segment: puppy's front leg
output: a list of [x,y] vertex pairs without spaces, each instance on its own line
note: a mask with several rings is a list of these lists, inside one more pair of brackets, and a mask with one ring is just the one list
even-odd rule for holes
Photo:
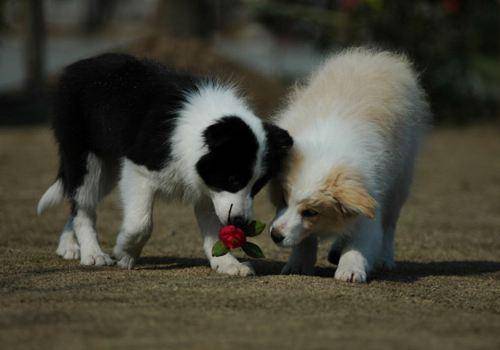
[[316,235],[310,235],[305,239],[298,245],[294,247],[292,252],[286,265],[282,268],[281,274],[296,274],[313,275],[315,271],[315,266],[317,255],[318,241]]
[[246,276],[256,274],[250,263],[240,263],[230,252],[220,257],[212,257],[212,247],[218,239],[218,233],[221,227],[220,222],[216,214],[212,202],[207,198],[203,198],[200,202],[196,204],[194,209],[198,224],[203,240],[203,245],[205,253],[210,263],[211,268],[217,272],[232,275]]
[[381,249],[383,233],[379,219],[371,220],[367,218],[361,218],[349,241],[343,249],[335,274],[336,279],[349,282],[366,282],[368,274],[372,270],[373,265],[379,254]]
[[146,176],[138,171],[135,166],[125,161],[120,182],[120,191],[124,213],[122,227],[118,236],[113,252],[114,257],[118,260],[117,265],[122,268],[131,269],[135,264],[145,244],[151,236],[152,228],[152,213],[154,198],[156,191],[155,184]]

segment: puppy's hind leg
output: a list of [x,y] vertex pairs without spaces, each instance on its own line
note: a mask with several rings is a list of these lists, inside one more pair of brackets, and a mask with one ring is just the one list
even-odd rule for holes
[[78,259],[80,258],[80,249],[73,226],[74,217],[71,215],[68,220],[63,229],[63,231],[59,239],[59,243],[56,252],[56,254],[67,260]]
[[123,167],[122,174],[122,178],[119,185],[124,211],[123,223],[113,251],[113,256],[118,260],[117,265],[122,268],[131,269],[135,264],[144,246],[150,237],[152,230],[152,213],[156,187],[153,181],[134,164],[126,159]]
[[377,262],[377,268],[384,270],[393,270],[396,266],[394,258],[394,242],[396,227],[396,221],[390,225],[385,227],[383,236],[382,249],[379,259]]
[[106,254],[102,251],[98,242],[95,225],[96,219],[96,208],[100,200],[106,194],[105,179],[105,169],[103,161],[90,152],[87,157],[87,167],[85,176],[83,178],[83,183],[77,187],[75,192],[72,197],[74,218],[73,219],[73,227],[80,246],[80,261],[82,265],[93,265],[100,266],[113,264],[113,260]]
[[212,247],[218,239],[218,233],[221,227],[220,222],[216,214],[212,202],[207,198],[205,198],[195,205],[195,213],[198,223],[199,228],[203,238],[203,245],[205,253],[210,263],[211,268],[217,272],[232,275],[246,276],[256,274],[250,263],[241,263],[230,253],[217,257],[212,257]]
[[392,194],[388,198],[387,203],[384,208],[384,212],[382,224],[383,230],[383,239],[381,252],[377,262],[376,263],[378,269],[385,270],[393,270],[396,266],[394,258],[394,243],[396,228],[401,209],[408,195],[411,178],[411,174],[398,180]]

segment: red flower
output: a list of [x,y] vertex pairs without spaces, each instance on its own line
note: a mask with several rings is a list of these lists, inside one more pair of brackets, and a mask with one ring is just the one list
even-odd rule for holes
[[355,9],[360,3],[360,1],[358,0],[340,0],[340,5],[341,9],[345,11],[349,11]]
[[442,5],[446,13],[458,13],[460,10],[461,5],[460,0],[442,0]]
[[227,248],[232,249],[238,248],[243,246],[246,242],[246,237],[244,231],[240,228],[233,225],[228,225],[221,228],[219,232],[219,238]]

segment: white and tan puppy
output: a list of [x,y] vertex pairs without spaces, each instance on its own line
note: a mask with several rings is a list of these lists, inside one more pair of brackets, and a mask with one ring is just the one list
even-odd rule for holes
[[293,251],[282,273],[313,274],[316,260],[317,238],[332,235],[337,236],[329,256],[330,261],[338,265],[335,275],[336,279],[352,282],[365,282],[368,274],[375,267],[394,268],[394,233],[401,208],[407,198],[419,144],[430,117],[426,96],[419,85],[417,77],[406,57],[388,52],[357,48],[344,51],[328,59],[310,78],[304,87],[298,87],[290,97],[288,106],[277,118],[278,125],[289,131],[295,141],[285,171],[271,184],[271,198],[278,211],[270,229],[271,237],[281,247],[293,247]]

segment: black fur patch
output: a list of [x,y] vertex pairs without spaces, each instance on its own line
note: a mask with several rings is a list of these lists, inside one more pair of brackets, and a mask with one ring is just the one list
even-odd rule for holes
[[[113,160],[125,157],[152,170],[158,170],[167,165],[170,158],[171,148],[169,141],[174,130],[177,112],[185,101],[185,97],[207,79],[172,71],[160,64],[149,60],[140,60],[128,55],[118,54],[105,54],[76,62],[67,67],[61,76],[56,96],[53,126],[56,138],[59,144],[60,162],[59,176],[63,181],[66,194],[71,197],[76,189],[80,186],[87,171],[86,162],[89,153],[93,153],[102,158]],[[236,192],[245,187],[253,174],[258,148],[257,139],[246,123],[236,116],[226,116],[206,129],[203,136],[210,152],[202,157],[196,166],[198,172],[208,186],[218,190]],[[265,124],[267,139],[267,150],[264,161],[266,172],[253,186],[252,195],[256,194],[278,170],[287,151],[293,143],[287,132],[271,124]]]
[[207,154],[200,158],[196,165],[198,173],[205,183],[205,184],[213,189],[235,193],[245,187],[253,176],[253,171],[257,157],[258,143],[255,135],[248,125],[238,117],[234,116],[226,116],[207,128],[203,133],[204,140],[209,150]]
[[140,60],[128,55],[116,54],[106,54],[76,62],[65,69],[60,79],[55,104],[55,117],[53,123],[56,138],[59,144],[61,162],[59,175],[63,180],[66,193],[70,195],[81,185],[86,171],[86,159],[89,151],[100,157],[114,159],[125,157],[152,170],[160,170],[169,160],[171,146],[168,142],[173,131],[176,112],[185,100],[185,93],[196,89],[200,79],[192,76],[171,71],[159,63],[147,60]]
[[252,188],[251,195],[254,196],[259,192],[272,177],[276,176],[281,169],[283,160],[284,160],[293,144],[293,139],[286,130],[282,129],[275,125],[268,123],[264,123],[264,128],[266,133],[267,143],[267,149],[264,158],[264,164],[266,171],[264,175],[256,181]]

